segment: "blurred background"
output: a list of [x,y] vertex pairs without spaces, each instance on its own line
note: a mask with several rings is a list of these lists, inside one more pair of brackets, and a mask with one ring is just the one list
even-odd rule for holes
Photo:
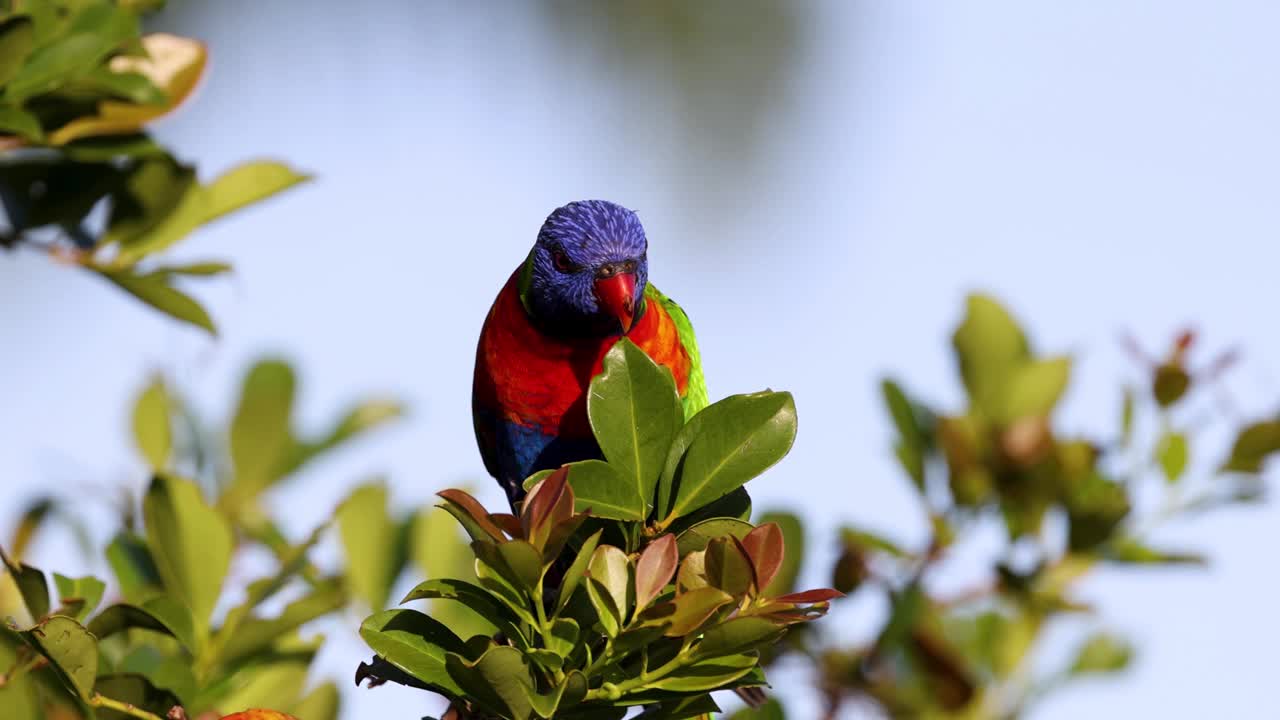
[[[804,586],[823,585],[835,554],[834,529],[848,520],[917,543],[928,528],[890,451],[891,427],[880,406],[876,382],[888,372],[944,408],[963,400],[947,344],[968,290],[989,290],[1017,312],[1040,349],[1075,354],[1077,366],[1063,415],[1066,427],[1106,428],[1120,421],[1118,386],[1143,376],[1117,340],[1126,331],[1155,353],[1186,325],[1199,329],[1203,346],[1242,348],[1211,409],[1236,421],[1273,413],[1280,394],[1280,339],[1265,319],[1275,301],[1280,169],[1280,48],[1274,41],[1280,6],[1259,0],[1080,3],[782,1],[459,3],[415,2],[309,3],[174,0],[150,25],[208,42],[211,67],[198,94],[155,132],[211,176],[256,151],[316,174],[316,181],[206,229],[173,254],[234,259],[238,274],[201,292],[223,331],[217,342],[147,311],[98,280],[19,252],[0,261],[0,474],[8,491],[0,522],[9,526],[27,499],[54,488],[79,497],[90,527],[107,527],[109,488],[146,482],[125,432],[130,401],[151,370],[161,370],[215,417],[227,416],[243,369],[263,352],[284,356],[300,367],[302,418],[326,418],[359,395],[379,391],[408,401],[410,418],[315,466],[272,498],[295,535],[320,522],[359,479],[385,473],[397,503],[420,504],[445,485],[469,484],[488,505],[502,502],[475,452],[469,412],[474,343],[488,306],[552,209],[576,198],[608,198],[637,210],[651,239],[651,278],[688,310],[698,330],[712,397],[770,387],[794,391],[802,427],[792,457],[751,488],[758,508],[784,507],[805,513],[811,550]],[[1268,651],[1280,637],[1270,614],[1277,583],[1272,552],[1280,509],[1266,504],[1167,527],[1159,536],[1209,553],[1210,567],[1098,574],[1084,590],[1141,649],[1127,673],[1075,685],[1032,713],[1037,720],[1083,717],[1258,717],[1270,703]],[[345,717],[381,717],[431,710],[407,688],[354,689],[347,681],[364,650],[351,614],[316,628],[331,635],[318,669],[361,697]],[[882,620],[883,606],[854,601],[835,610],[821,632],[862,641]],[[68,532],[42,533],[31,556],[69,571],[94,571]],[[817,700],[786,667],[771,678],[799,717],[816,717]]]

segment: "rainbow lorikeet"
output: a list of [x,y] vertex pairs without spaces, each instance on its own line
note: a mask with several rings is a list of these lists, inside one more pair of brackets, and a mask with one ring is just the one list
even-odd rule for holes
[[528,257],[501,289],[486,319],[479,339],[473,385],[473,423],[486,470],[502,485],[513,505],[523,497],[522,480],[535,472],[575,461],[602,457],[586,417],[586,395],[591,379],[601,371],[602,358],[624,335],[673,373],[687,419],[709,403],[692,326],[683,310],[648,282],[647,239],[636,213],[611,202],[590,199],[559,207],[547,218]]

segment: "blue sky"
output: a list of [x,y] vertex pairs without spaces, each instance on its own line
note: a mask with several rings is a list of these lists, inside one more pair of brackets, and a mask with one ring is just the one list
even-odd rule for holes
[[[128,400],[153,368],[173,376],[218,418],[227,414],[235,380],[259,353],[283,354],[301,367],[303,419],[319,424],[363,392],[393,392],[410,402],[410,420],[315,468],[276,497],[299,534],[323,517],[359,478],[385,472],[400,503],[421,503],[444,485],[470,482],[493,504],[502,496],[484,479],[468,418],[475,336],[490,302],[552,207],[587,196],[613,199],[638,210],[650,236],[652,279],[687,308],[698,328],[712,396],[772,387],[795,392],[802,430],[791,458],[752,487],[757,507],[790,506],[812,517],[810,582],[823,584],[835,527],[852,521],[916,542],[925,529],[893,460],[875,383],[887,371],[930,400],[953,407],[961,400],[947,341],[969,290],[993,291],[1018,313],[1041,349],[1074,353],[1077,371],[1061,418],[1068,429],[1108,429],[1119,415],[1119,385],[1139,376],[1115,340],[1128,329],[1154,350],[1186,324],[1200,328],[1205,349],[1239,344],[1244,357],[1225,385],[1241,418],[1273,413],[1280,395],[1280,342],[1265,308],[1275,306],[1280,167],[1280,46],[1274,42],[1280,7],[1268,2],[835,2],[800,4],[785,40],[757,39],[770,69],[756,84],[726,85],[733,63],[752,57],[714,54],[705,77],[689,77],[663,48],[608,52],[633,38],[609,16],[569,3],[557,15],[514,4],[501,14],[436,4],[375,3],[360,20],[334,11],[301,15],[285,3],[228,2],[161,19],[212,43],[211,71],[198,97],[157,131],[208,176],[252,156],[280,157],[317,175],[316,182],[205,230],[177,249],[181,258],[231,258],[238,276],[202,292],[224,332],[217,343],[167,322],[87,276],[23,253],[0,260],[0,337],[8,339],[0,364],[0,472],[18,496],[143,480],[124,433]],[[1104,573],[1083,588],[1109,627],[1130,633],[1141,649],[1137,664],[1123,679],[1082,683],[1041,707],[1033,718],[1254,716],[1271,701],[1264,674],[1280,629],[1271,619],[1276,508],[1268,504],[1169,527],[1158,536],[1169,544],[1207,550],[1215,560],[1207,570]],[[322,668],[345,683],[362,645],[336,623]],[[421,706],[411,693],[384,689],[358,694],[347,717]],[[857,603],[836,614],[829,627],[846,638],[865,635],[882,608]],[[36,550],[39,560],[71,558],[66,539],[50,535]],[[1223,437],[1211,434],[1193,466],[1211,466]],[[1067,628],[1047,654],[1066,648]]]

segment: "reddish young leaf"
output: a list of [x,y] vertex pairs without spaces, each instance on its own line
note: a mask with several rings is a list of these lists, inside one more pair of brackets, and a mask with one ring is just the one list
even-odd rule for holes
[[742,539],[742,544],[753,564],[759,589],[763,589],[767,587],[782,567],[785,555],[785,541],[781,528],[775,523],[767,523],[755,528]]
[[679,561],[676,539],[674,535],[667,534],[662,536],[648,546],[641,555],[636,564],[636,611],[641,611],[651,603],[672,579],[676,572]]
[[524,538],[524,530],[519,519],[509,513],[493,513],[488,516],[491,521],[508,535],[514,538]]
[[667,637],[680,637],[691,634],[707,622],[717,610],[733,602],[733,597],[713,587],[702,587],[685,593],[677,597],[673,601],[655,606],[645,613],[643,619],[647,622],[668,625],[664,633]]
[[834,589],[814,589],[786,595],[773,600],[780,603],[799,604],[804,604],[824,602],[844,597],[844,594]]
[[499,527],[493,523],[484,507],[473,497],[464,491],[457,489],[447,489],[436,493],[450,504],[444,507],[449,510],[461,521],[465,523],[458,512],[460,512],[473,522],[476,528],[488,535],[496,542],[505,542],[506,538]]
[[535,486],[523,502],[520,520],[526,537],[536,546],[541,547],[551,528],[558,520],[552,516],[557,512],[563,515],[562,520],[572,513],[572,497],[566,514],[564,507],[565,496],[568,491],[568,467],[561,467]]

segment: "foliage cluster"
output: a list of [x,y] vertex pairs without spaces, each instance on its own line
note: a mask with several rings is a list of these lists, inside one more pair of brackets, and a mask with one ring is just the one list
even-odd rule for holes
[[183,282],[228,273],[232,268],[220,260],[168,265],[153,260],[199,227],[305,180],[305,176],[278,162],[258,161],[241,164],[207,183],[197,179],[196,167],[180,160],[146,134],[145,125],[173,110],[191,94],[205,71],[207,50],[199,41],[162,33],[142,34],[140,14],[163,3],[134,0],[15,0],[0,4],[0,198],[9,226],[0,228],[0,248],[28,248],[96,274],[155,309],[213,333],[216,325],[201,305],[180,287]]

